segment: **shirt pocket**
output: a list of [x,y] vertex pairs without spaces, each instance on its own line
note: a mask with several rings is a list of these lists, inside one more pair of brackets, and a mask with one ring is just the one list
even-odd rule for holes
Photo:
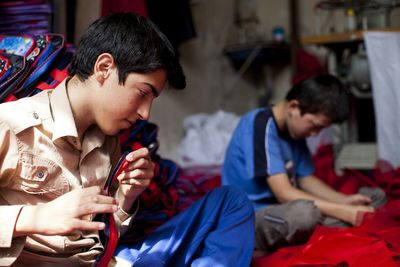
[[27,152],[23,152],[18,163],[19,167],[17,173],[17,185],[18,189],[30,194],[35,194],[52,196],[57,197],[69,191],[69,182],[63,174],[61,166],[60,166],[53,161],[47,158]]

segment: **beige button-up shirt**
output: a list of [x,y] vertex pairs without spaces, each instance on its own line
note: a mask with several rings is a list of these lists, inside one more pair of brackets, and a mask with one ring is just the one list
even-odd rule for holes
[[72,190],[96,185],[103,186],[105,181],[118,158],[119,154],[118,138],[105,136],[97,127],[89,128],[81,142],[78,136],[64,81],[55,89],[42,92],[32,97],[0,105],[0,266],[91,266],[96,257],[103,249],[97,232],[91,233],[77,233],[64,236],[45,236],[36,234],[25,237],[13,238],[13,232],[19,212],[24,205],[33,205],[48,202]]

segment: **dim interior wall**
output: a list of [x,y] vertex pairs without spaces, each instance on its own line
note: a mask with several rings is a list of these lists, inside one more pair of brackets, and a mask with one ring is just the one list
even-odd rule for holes
[[85,30],[90,24],[92,22],[101,16],[101,0],[77,0],[76,9],[75,33],[75,43],[78,43],[79,40]]
[[[171,159],[175,158],[177,147],[184,135],[184,130],[182,125],[183,119],[190,115],[198,113],[213,113],[220,109],[241,115],[245,112],[258,106],[258,99],[266,90],[263,78],[256,75],[246,74],[242,77],[238,77],[238,72],[233,68],[229,60],[223,53],[224,46],[232,41],[230,37],[233,30],[234,12],[234,0],[192,0],[191,10],[197,34],[197,37],[181,44],[179,48],[181,62],[187,77],[187,87],[184,91],[166,90],[154,103],[151,118],[159,127],[160,154]],[[288,1],[276,0],[248,0],[255,1],[260,24],[258,29],[262,37],[270,41],[272,28],[276,26],[281,26],[285,29],[286,37],[290,37]],[[76,39],[78,40],[87,26],[100,15],[100,7],[101,1],[77,0]],[[272,92],[270,92],[270,103],[276,102],[283,98],[290,87],[291,74],[289,66],[282,68],[270,67],[272,79]],[[299,0],[299,30],[301,35],[315,35],[315,17],[313,9],[317,0]],[[344,15],[342,11],[324,13],[321,19],[322,32],[328,33],[333,24],[337,32],[344,31]],[[391,13],[392,26],[399,26],[399,8]]]
[[[154,102],[150,120],[159,126],[160,155],[174,159],[178,145],[184,135],[184,130],[182,125],[183,119],[190,115],[198,113],[213,113],[220,109],[241,115],[247,111],[258,106],[259,96],[263,94],[266,89],[263,77],[247,73],[242,76],[238,76],[238,72],[232,66],[228,58],[222,53],[226,44],[232,42],[230,38],[233,30],[234,0],[200,0],[193,1],[191,6],[192,14],[197,34],[197,37],[181,44],[179,48],[181,62],[187,78],[187,87],[184,91],[167,90]],[[257,5],[264,2],[258,9],[258,13],[265,14],[260,17],[261,27],[261,32],[266,39],[270,38],[269,33],[273,26],[281,24],[287,25],[287,5],[285,1],[275,0],[258,1]],[[100,16],[101,1],[77,0],[77,7],[75,39],[78,41],[86,27],[94,20]],[[290,84],[290,72],[288,68],[272,69],[273,85],[273,92],[271,92],[271,102],[280,99],[286,92]],[[267,3],[272,3],[273,9]]]
[[216,1],[208,0],[206,1],[197,1],[192,6],[192,14],[197,34],[197,37],[182,44],[179,48],[181,62],[187,78],[187,88],[182,91],[167,90],[163,92],[162,96],[154,102],[151,120],[157,123],[160,127],[160,153],[171,158],[175,158],[177,146],[185,134],[182,125],[183,118],[198,113],[213,113],[220,109],[241,114],[250,109],[257,106],[258,93],[258,83],[250,79],[237,77],[237,71],[233,69],[229,60],[223,53],[233,21],[233,0],[222,0]]

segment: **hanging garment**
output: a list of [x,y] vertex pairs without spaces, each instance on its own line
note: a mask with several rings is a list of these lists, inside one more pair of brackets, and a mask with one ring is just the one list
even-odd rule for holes
[[400,125],[398,121],[400,114],[399,106],[400,102],[400,93],[398,86],[400,82],[400,33],[392,32],[365,32],[364,36],[368,58],[369,62],[374,62],[370,66],[370,72],[372,84],[373,101],[375,109],[378,157],[381,161],[385,161],[395,169],[400,166],[400,155],[398,152],[398,140],[400,140]]

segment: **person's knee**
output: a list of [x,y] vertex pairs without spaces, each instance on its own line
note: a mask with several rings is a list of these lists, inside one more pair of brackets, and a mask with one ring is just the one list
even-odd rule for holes
[[260,250],[274,250],[281,247],[289,245],[296,245],[305,243],[309,238],[322,218],[321,212],[319,210],[315,205],[313,201],[303,200],[296,200],[283,204],[270,206],[256,213],[256,248]]
[[315,205],[313,201],[303,200],[294,201],[290,207],[289,214],[286,219],[288,222],[289,227],[287,239],[288,243],[292,245],[301,244],[306,242],[312,234],[318,224],[322,220],[322,215],[319,209]]
[[285,219],[288,221],[289,225],[293,225],[295,227],[299,230],[303,230],[304,231],[310,229],[314,229],[321,220],[322,219],[322,215],[320,211],[316,206],[313,201],[305,200],[296,200],[292,202],[288,211],[289,216]]

